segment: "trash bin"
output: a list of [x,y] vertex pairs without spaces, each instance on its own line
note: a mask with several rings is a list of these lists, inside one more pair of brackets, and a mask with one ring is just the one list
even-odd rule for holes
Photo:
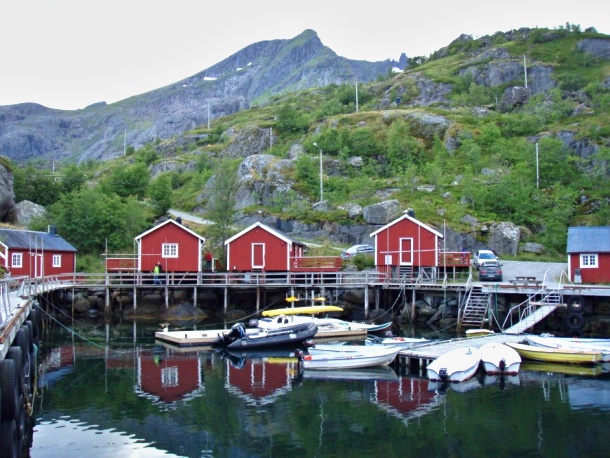
[[581,270],[580,268],[576,268],[574,272],[574,277],[573,281],[576,285],[576,283],[580,284],[582,283]]

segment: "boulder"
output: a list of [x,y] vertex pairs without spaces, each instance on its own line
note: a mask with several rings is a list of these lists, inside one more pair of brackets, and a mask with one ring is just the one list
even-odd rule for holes
[[363,217],[368,224],[384,225],[390,222],[399,216],[401,212],[400,204],[398,200],[391,200],[367,206],[363,210]]
[[520,231],[517,225],[510,222],[501,222],[492,225],[488,242],[488,247],[493,251],[499,255],[516,255],[519,244],[520,236]]
[[27,200],[25,200],[18,203],[10,210],[8,219],[10,223],[19,226],[28,227],[34,218],[42,217],[45,213],[46,209],[42,206]]
[[15,204],[15,195],[13,189],[13,174],[9,167],[0,161],[0,221],[6,221],[9,212]]

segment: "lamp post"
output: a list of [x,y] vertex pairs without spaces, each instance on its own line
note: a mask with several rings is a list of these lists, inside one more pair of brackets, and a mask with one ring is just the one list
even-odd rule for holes
[[320,187],[320,202],[324,201],[323,196],[323,173],[322,150],[314,141],[313,145],[319,149],[319,165],[320,171],[319,169]]

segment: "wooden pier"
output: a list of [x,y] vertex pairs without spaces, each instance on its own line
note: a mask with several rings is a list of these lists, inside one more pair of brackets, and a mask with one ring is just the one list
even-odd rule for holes
[[403,367],[408,367],[412,373],[425,377],[428,364],[447,352],[459,348],[469,346],[478,348],[487,343],[503,343],[522,342],[526,339],[525,335],[519,335],[498,333],[479,337],[469,337],[446,340],[435,340],[410,348],[402,350],[397,355],[396,363]]

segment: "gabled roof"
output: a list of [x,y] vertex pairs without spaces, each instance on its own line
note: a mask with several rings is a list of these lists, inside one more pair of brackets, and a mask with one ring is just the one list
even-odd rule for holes
[[233,241],[254,229],[254,228],[259,227],[264,230],[279,238],[289,244],[297,245],[302,246],[307,246],[302,242],[295,240],[279,231],[272,228],[260,222],[257,222],[236,234],[224,242],[226,246]]
[[77,249],[53,231],[47,232],[0,228],[0,244],[9,248],[56,251],[77,252]]
[[205,238],[186,227],[174,220],[169,219],[159,224],[146,231],[139,235],[135,237],[135,240],[138,240],[168,224],[172,224],[198,238],[203,242],[205,242]]
[[406,219],[421,227],[425,230],[431,232],[437,236],[443,239],[443,235],[439,232],[416,219],[412,217],[405,213],[400,217],[377,230],[371,233],[370,236],[373,237],[395,224],[405,219]]
[[568,227],[567,249],[567,253],[593,253],[610,252],[610,226],[592,226],[588,227]]

